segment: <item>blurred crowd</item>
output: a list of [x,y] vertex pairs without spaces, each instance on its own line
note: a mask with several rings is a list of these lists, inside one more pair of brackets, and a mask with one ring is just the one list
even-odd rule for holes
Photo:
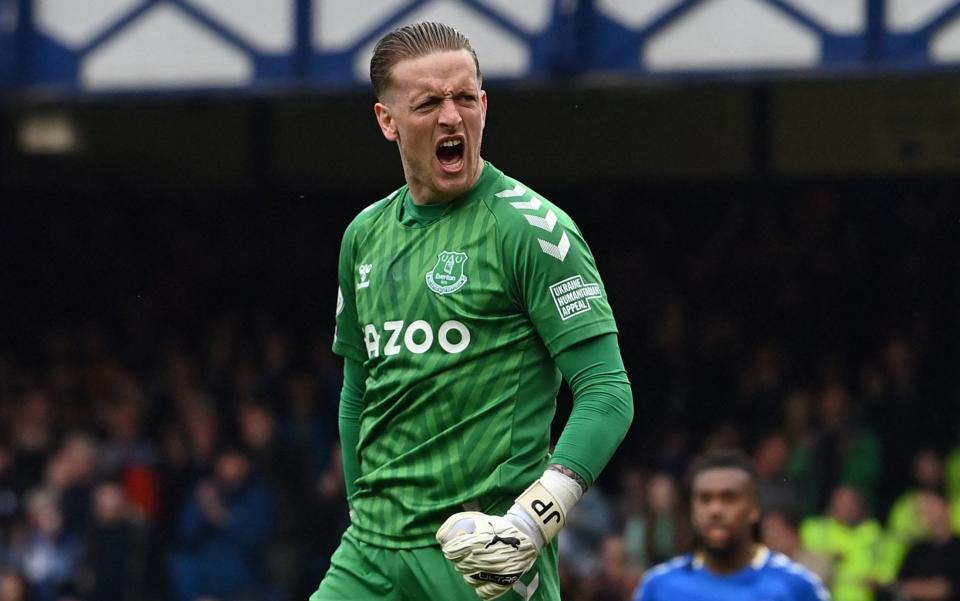
[[[831,384],[802,402],[815,401],[818,426],[804,430],[800,438],[786,426],[768,431],[753,445],[746,445],[736,430],[722,426],[696,449],[735,448],[750,449],[759,479],[758,494],[763,516],[756,530],[757,540],[797,561],[819,575],[838,601],[886,601],[919,599],[960,600],[960,447],[945,455],[931,448],[922,448],[913,455],[913,479],[901,488],[883,512],[879,510],[880,479],[889,477],[882,459],[883,447],[873,430],[851,419],[834,420],[837,404],[849,407],[849,393]],[[592,489],[572,512],[568,526],[561,534],[561,554],[569,599],[588,601],[629,600],[645,569],[691,550],[695,542],[690,523],[683,474],[666,465],[655,468],[632,467],[621,471],[617,495],[600,488]],[[786,403],[799,403],[793,395]]]
[[0,584],[0,599],[96,599],[304,599],[317,584],[348,520],[335,428],[339,376],[325,339],[317,342],[314,359],[292,369],[288,337],[274,330],[264,336],[262,347],[248,347],[236,338],[239,329],[228,319],[202,349],[188,349],[172,341],[164,347],[154,373],[139,374],[124,366],[100,332],[89,330],[78,337],[54,336],[49,339],[49,361],[39,377],[25,377],[9,359],[0,363],[0,408],[4,429],[0,455],[0,559],[13,591]]
[[[956,376],[960,283],[955,274],[958,223],[948,192],[920,198],[869,186],[792,191],[773,205],[741,188],[701,190],[687,197],[672,189],[650,192],[658,200],[643,203],[612,193],[602,211],[551,195],[577,219],[596,255],[615,311],[638,409],[633,429],[605,472],[576,508],[560,538],[564,598],[570,601],[629,600],[644,570],[692,547],[684,473],[690,458],[708,447],[741,447],[755,459],[764,514],[757,537],[819,573],[839,601],[883,601],[887,599],[959,599],[960,439]],[[247,256],[271,256],[283,278],[265,282],[232,265],[233,280],[210,276],[216,260],[232,253],[196,228],[179,239],[173,217],[151,250],[131,250],[147,274],[120,266],[110,274],[111,294],[139,290],[132,304],[16,327],[20,339],[0,348],[0,601],[215,599],[223,601],[305,599],[317,585],[348,521],[336,428],[341,363],[330,352],[337,234],[315,244],[326,253],[308,260],[302,242],[273,247],[282,231],[258,237],[255,222],[233,214]],[[295,303],[298,268],[319,270],[325,285]],[[36,251],[56,264],[36,274],[55,283],[62,241]],[[134,245],[139,221],[121,215],[104,225],[104,241],[118,222],[129,224],[122,243]],[[232,302],[209,300],[219,290],[241,291],[244,284],[265,290],[254,300],[237,293]],[[81,268],[69,293],[83,306],[85,272]],[[562,394],[557,429],[571,404]],[[269,260],[258,259],[259,274],[271,271]],[[95,218],[76,227],[98,232]],[[324,221],[304,212],[302,223]]]

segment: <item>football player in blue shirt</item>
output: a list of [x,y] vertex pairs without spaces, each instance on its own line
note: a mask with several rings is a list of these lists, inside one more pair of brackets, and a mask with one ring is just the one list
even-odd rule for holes
[[690,472],[692,521],[696,537],[696,551],[676,558],[649,570],[635,596],[635,601],[830,601],[830,596],[817,576],[802,566],[756,542],[754,533],[761,514],[756,491],[756,472],[746,455],[737,451],[714,451],[699,458],[692,464]]

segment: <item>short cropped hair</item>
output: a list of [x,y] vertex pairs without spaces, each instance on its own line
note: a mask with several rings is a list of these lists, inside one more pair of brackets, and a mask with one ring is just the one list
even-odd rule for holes
[[379,99],[392,83],[391,77],[394,66],[403,60],[422,57],[435,52],[448,51],[467,50],[472,57],[475,65],[478,82],[482,79],[477,55],[466,36],[454,28],[444,24],[435,22],[421,22],[396,28],[384,36],[378,41],[374,49],[370,64],[370,78],[376,94]]
[[740,470],[747,474],[752,486],[756,488],[758,481],[758,476],[752,461],[741,449],[715,449],[698,456],[690,464],[687,475],[688,488],[692,489],[694,479],[701,473],[712,469],[731,468]]

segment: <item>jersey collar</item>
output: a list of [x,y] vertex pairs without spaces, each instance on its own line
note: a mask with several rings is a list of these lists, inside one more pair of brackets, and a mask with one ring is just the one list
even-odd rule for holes
[[484,160],[480,176],[471,188],[459,196],[445,203],[419,206],[414,203],[408,184],[400,189],[399,200],[396,211],[396,216],[399,222],[406,227],[418,228],[428,226],[440,220],[457,210],[462,206],[485,195],[493,185],[502,176],[501,172],[488,161]]
[[[766,564],[771,552],[764,544],[757,544],[754,555],[750,564],[750,568],[755,570],[760,569]],[[703,553],[700,551],[695,552],[691,565],[694,570],[699,570],[704,568],[705,561]]]

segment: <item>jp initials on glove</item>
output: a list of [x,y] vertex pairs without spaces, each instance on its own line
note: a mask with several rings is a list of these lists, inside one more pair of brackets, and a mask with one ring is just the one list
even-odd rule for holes
[[437,532],[437,539],[445,556],[484,600],[496,599],[506,593],[534,564],[540,551],[556,536],[565,523],[567,513],[579,499],[582,493],[580,485],[570,477],[553,470],[548,471],[522,493],[504,516],[493,516],[478,512],[460,512],[447,519]]

